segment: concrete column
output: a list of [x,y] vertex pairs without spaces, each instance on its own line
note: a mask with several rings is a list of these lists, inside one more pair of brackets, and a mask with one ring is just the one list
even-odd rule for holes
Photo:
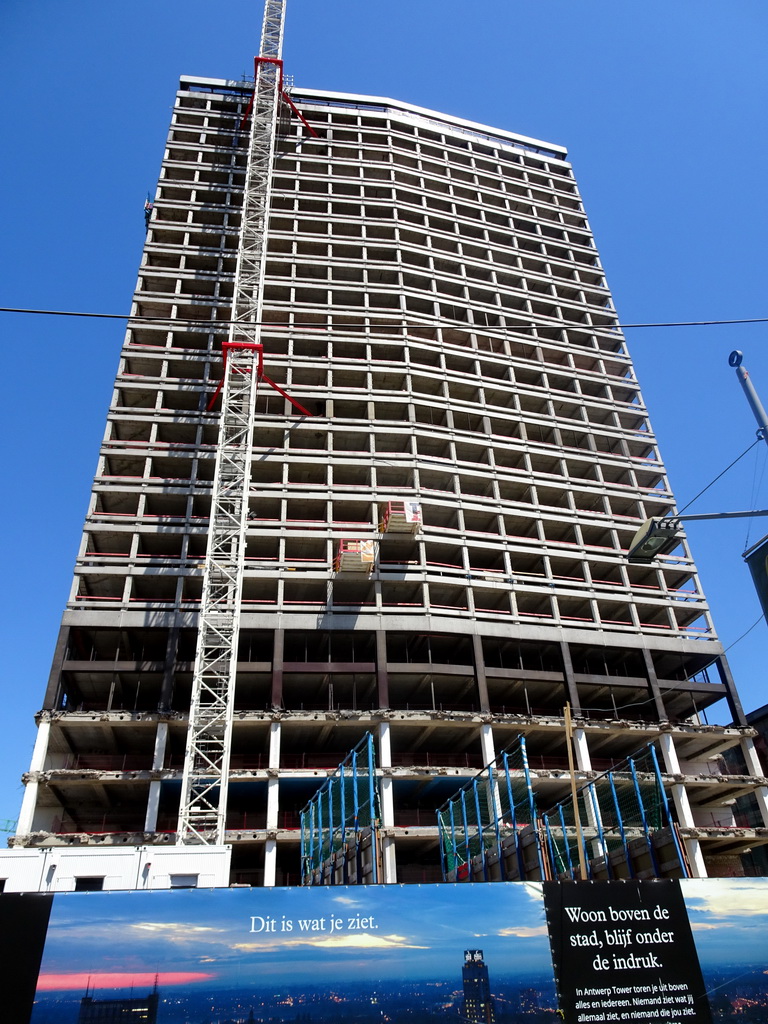
[[[31,833],[39,786],[38,781],[28,781],[25,786],[16,832],[21,835]],[[50,720],[45,716],[39,724],[29,772],[42,772],[44,769],[50,734]]]
[[[150,784],[144,828],[145,832],[156,832],[160,797],[162,784],[160,780],[152,780]],[[168,736],[168,722],[159,722],[157,728],[152,767],[153,771],[161,771],[164,765]]]
[[269,741],[268,764],[268,769],[278,770],[280,766],[281,740],[281,722],[270,722]]
[[263,883],[265,887],[274,887],[276,883],[277,851],[277,843],[275,839],[267,839],[265,846],[265,854]]
[[574,677],[573,665],[569,645],[565,642],[561,642],[560,645],[564,679],[566,699],[570,702],[572,713],[581,712],[578,692]]
[[[592,770],[591,759],[585,729],[581,727],[575,727],[572,734],[576,768],[580,771],[588,772]],[[593,800],[594,791],[590,788],[589,793],[585,792],[584,799],[588,825],[596,830],[602,826],[602,819],[597,801]],[[607,848],[602,845],[597,837],[592,844],[591,856],[607,856],[608,852]]]
[[606,842],[600,840],[603,823],[602,813],[594,786],[589,786],[584,791],[584,803],[588,825],[596,831],[595,839],[591,843],[591,857],[608,857],[609,851]]
[[643,649],[643,654],[650,694],[653,700],[659,722],[668,721],[669,717],[663,702],[652,656],[650,651]]
[[160,698],[160,710],[170,710],[172,706],[175,675],[175,665],[177,657],[180,630],[178,624],[169,629]]
[[747,727],[747,723],[746,716],[740,701],[728,663],[724,655],[721,655],[716,662],[716,666],[722,683],[726,688],[726,697],[733,720],[736,725],[742,727]]
[[680,767],[672,735],[668,733],[662,733],[659,738],[665,769],[668,773],[677,775],[681,774]]
[[[268,778],[267,801],[267,818],[266,825],[268,830],[275,830],[278,826],[279,804],[279,778]],[[277,841],[273,838],[267,838],[265,846],[264,877],[264,885],[272,887],[276,885],[277,853]],[[278,771],[280,762],[281,728],[280,722],[271,722],[270,727],[268,765],[270,771]],[[280,658],[282,676],[282,648]]]
[[61,671],[66,654],[69,640],[70,626],[61,626],[54,653],[53,660],[43,704],[44,708],[50,710],[55,709],[60,698],[59,689]]
[[51,727],[50,718],[44,714],[39,723],[29,771],[40,772],[45,770],[45,760],[46,760]]
[[760,761],[754,741],[753,737],[744,737],[740,742],[741,747],[748,773],[758,777],[765,777],[765,771]]
[[397,873],[395,843],[393,838],[387,837],[382,840],[382,882],[392,884],[397,883]]
[[591,760],[585,730],[584,728],[577,727],[573,729],[573,743],[575,751],[576,763],[579,770],[584,771],[592,771]]
[[278,827],[279,797],[279,778],[271,778],[268,780],[267,797],[267,806],[266,825],[267,829],[275,829]]
[[[693,877],[706,878],[708,876],[700,842],[696,839],[689,839],[684,840],[690,866]],[[687,793],[683,785],[674,785],[672,789],[672,793],[677,812],[680,825],[686,827],[694,827]],[[687,825],[689,819],[691,824]]]
[[38,781],[26,781],[20,812],[16,829],[16,835],[25,835],[31,833],[38,792]]
[[[394,827],[394,779],[386,776],[381,779],[380,797],[381,801],[381,824],[383,829]],[[383,837],[382,842],[382,882],[387,883],[394,883],[396,879],[396,865],[395,842],[392,837]],[[379,724],[378,731],[380,764],[382,768],[391,768],[391,728],[390,723],[385,721]]]
[[486,723],[481,726],[480,736],[483,765],[485,766],[492,763],[496,758],[492,727],[490,724]]
[[[765,773],[763,769],[752,737],[746,737],[741,740],[741,747],[749,774],[759,777],[764,777]],[[760,786],[755,792],[764,826],[768,828],[768,787]]]
[[391,724],[387,721],[382,721],[379,725],[378,731],[379,747],[379,759],[381,767],[391,767]]
[[284,629],[276,629],[274,635],[272,671],[272,686],[271,703],[273,708],[283,708],[283,675],[284,653]]
[[475,671],[480,707],[482,712],[488,713],[490,709],[483,650],[482,645],[482,638],[476,634],[472,636]]
[[389,708],[388,670],[387,665],[386,634],[384,630],[376,630],[376,663],[378,698],[378,706],[381,708]]
[[[680,826],[684,828],[696,828],[687,792],[684,785],[678,783],[672,786],[672,794]],[[666,772],[670,774],[678,775],[682,774],[672,736],[668,733],[662,733],[659,738]],[[695,839],[684,839],[685,845],[693,877],[707,877],[707,872],[699,841]]]

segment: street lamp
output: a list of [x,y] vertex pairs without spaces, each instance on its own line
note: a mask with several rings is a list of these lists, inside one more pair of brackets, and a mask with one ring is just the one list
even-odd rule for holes
[[680,531],[679,520],[671,517],[654,517],[645,521],[632,539],[627,554],[627,561],[634,563],[647,564],[655,560],[658,556],[666,554],[672,551],[679,541]]
[[661,555],[667,554],[674,549],[680,538],[681,532],[680,523],[688,521],[768,516],[768,509],[762,510],[741,511],[661,517],[653,517],[645,521],[636,533],[630,543],[626,556],[628,563],[649,564]]
[[[685,521],[762,516],[768,515],[768,510],[749,511],[653,517],[645,521],[633,537],[627,552],[627,561],[640,564],[649,564],[658,557],[670,553],[678,543],[681,533],[680,524]],[[757,436],[768,444],[768,417],[745,368],[742,366],[743,356],[741,351],[735,350],[729,355],[729,365],[734,368],[758,424]]]

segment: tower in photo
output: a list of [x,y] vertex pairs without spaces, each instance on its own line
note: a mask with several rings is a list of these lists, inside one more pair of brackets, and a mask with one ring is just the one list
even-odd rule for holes
[[495,1018],[494,1002],[491,993],[488,967],[483,958],[483,950],[473,949],[464,951],[464,963],[462,969],[463,998],[461,1014],[461,1019],[469,1024],[494,1024]]

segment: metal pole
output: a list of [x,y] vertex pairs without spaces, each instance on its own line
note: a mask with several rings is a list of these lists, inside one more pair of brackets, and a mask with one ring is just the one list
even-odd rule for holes
[[477,780],[475,778],[472,783],[473,787],[475,810],[477,822],[477,831],[479,842],[481,861],[484,881],[488,881],[488,875],[486,861],[481,810]]
[[341,792],[340,802],[341,808],[340,812],[341,816],[341,838],[342,850],[345,850],[346,844],[346,832],[347,826],[346,817],[345,784],[344,763],[341,763],[339,772],[340,776]]
[[[573,879],[574,873],[574,867],[571,855],[570,843],[569,843],[564,813],[562,802],[558,807],[559,816],[563,845],[563,849],[569,874]],[[577,834],[577,844],[580,850],[579,842],[580,836]]]
[[379,845],[378,834],[379,823],[376,815],[375,792],[375,754],[372,734],[368,733],[367,738],[368,769],[369,775],[370,826],[372,861],[372,869],[373,883],[378,884],[378,855]]
[[592,782],[587,788],[589,792],[598,835],[598,842],[606,861],[607,876],[611,877],[612,872],[610,862],[609,853],[602,824],[602,818],[601,811],[595,785]]
[[574,818],[577,834],[581,880],[588,880],[588,875],[583,845],[583,836],[578,801],[572,743],[573,735],[571,718],[570,703],[567,702],[564,711],[565,727],[571,789],[574,811]]
[[717,519],[738,518],[750,518],[768,516],[768,510],[764,509],[754,510],[723,512],[703,514],[694,514],[676,515],[672,514],[666,518],[675,522],[700,521]]
[[518,832],[515,801],[509,769],[508,755],[506,751],[502,754],[510,816],[516,855],[518,866],[519,880],[525,880],[525,866]]
[[317,866],[320,873],[320,884],[322,884],[323,841],[323,826],[322,803],[322,791],[321,789],[317,802],[317,819],[318,841]]
[[542,849],[538,824],[538,816],[530,773],[525,737],[521,737],[519,742],[523,767],[525,774],[528,796],[528,804],[530,823],[531,827],[536,838],[536,846],[539,863],[540,874],[544,880],[545,874],[544,853]]
[[616,791],[613,772],[609,772],[608,775],[617,821],[617,826],[619,830],[625,857],[626,864],[631,878],[635,878],[635,873],[631,861],[630,853],[623,821]]
[[369,799],[369,816],[371,827],[373,828],[376,814],[375,797],[375,759],[372,736],[369,732],[367,739],[368,772],[369,774],[369,791],[368,795]]
[[359,804],[358,787],[357,754],[357,749],[352,751],[352,768],[354,784],[353,793],[353,829],[356,834],[359,830]]
[[307,831],[306,818],[307,816],[305,811],[300,811],[301,843],[301,867],[302,885],[307,877]]
[[489,789],[490,798],[493,802],[493,822],[501,881],[505,881],[505,875],[501,844],[501,835],[499,819],[500,803],[497,795],[498,789],[498,784],[493,775],[494,765],[488,765]]
[[733,367],[746,396],[748,402],[758,424],[757,436],[768,444],[768,416],[752,383],[748,373],[742,365],[743,353],[739,350],[733,350],[729,356],[729,365]]
[[447,881],[447,871],[445,847],[447,841],[445,833],[445,827],[442,815],[444,810],[441,808],[436,811],[440,857],[443,882]]
[[329,838],[328,855],[328,859],[330,863],[331,873],[330,871],[331,882],[333,879],[333,872],[334,834],[336,827],[333,809],[333,787],[330,779],[327,791],[328,795],[328,834]]
[[634,758],[628,759],[634,784],[636,798],[640,812],[643,829],[649,854],[653,867],[655,878],[661,878],[659,865],[653,845],[649,826],[637,775]]
[[458,881],[458,859],[459,859],[456,835],[456,826],[454,816],[454,801],[448,803],[450,821],[453,864],[454,877],[454,881]]
[[[549,819],[545,816],[543,819],[551,868],[555,877],[558,873],[564,873],[565,865],[565,861],[558,852],[553,840],[549,823]],[[567,851],[567,842],[563,836],[565,845],[564,847]],[[542,868],[542,880],[546,877]],[[562,872],[558,869],[563,868]],[[558,866],[558,859],[560,863]]]
[[472,870],[471,863],[472,857],[470,844],[469,829],[466,806],[465,790],[461,790],[461,803],[462,819],[464,830],[465,861],[468,873],[467,876],[472,881]]
[[669,827],[680,863],[684,879],[690,876],[686,861],[675,826],[664,786],[656,753],[655,748],[652,744],[649,747],[650,754],[653,762],[657,783],[664,808],[666,820]]

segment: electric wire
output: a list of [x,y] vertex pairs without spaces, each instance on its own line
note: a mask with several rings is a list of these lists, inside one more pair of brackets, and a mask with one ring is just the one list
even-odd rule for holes
[[740,636],[725,648],[724,649],[724,653],[728,651],[748,635],[766,616],[762,612],[755,622]]
[[755,441],[720,473],[684,506],[677,512],[671,515],[670,519],[680,515],[688,508],[746,455],[750,451],[763,439],[759,436]]
[[[235,325],[262,326],[274,328],[312,329],[317,330],[322,328],[306,324],[281,324],[270,321],[258,321],[206,320],[147,316],[139,314],[118,314],[15,307],[0,307],[0,313],[134,321],[145,323],[177,325],[191,325],[215,328]],[[483,331],[506,334],[557,326],[606,330],[732,325],[768,323],[768,317],[731,319],[633,323],[606,325],[535,323],[517,326],[512,330],[463,325],[457,322],[456,326],[471,331]],[[754,442],[684,506],[675,514],[680,515],[688,508],[759,443],[762,437],[758,437]],[[762,613],[750,628],[723,650],[728,651],[748,635],[764,617]],[[398,322],[392,326],[422,328],[441,325],[446,321],[441,320],[439,324]],[[643,705],[652,702],[653,698],[645,701],[621,705],[617,710]],[[341,331],[345,328],[372,326],[364,322],[339,325]],[[583,708],[582,710],[602,710]]]
[[[756,501],[757,467],[757,458],[752,463],[752,478],[749,503],[749,508],[754,508]],[[747,518],[746,523],[745,537],[743,544],[743,550],[746,551],[749,546],[749,541],[751,533],[752,523],[751,518]]]
[[[618,712],[635,707],[641,707],[655,702],[655,696],[651,696],[645,700],[623,704],[614,704],[614,710]],[[680,680],[676,686],[669,687],[664,691],[666,695],[670,694],[683,692],[683,687],[687,684],[693,681],[693,677],[687,677],[683,680]],[[579,710],[584,711],[604,712],[606,707],[587,707],[581,706]],[[737,639],[734,644],[738,642]]]
[[[761,463],[758,456],[753,463],[753,474],[749,506],[754,508],[757,502],[757,496],[761,489],[765,470],[765,458]],[[746,530],[744,544],[744,551],[748,549],[751,535],[752,525],[752,518],[746,520]]]
[[[484,327],[479,325],[467,325],[460,321],[449,321],[443,318],[434,324],[426,321],[412,322],[398,320],[395,326],[422,328],[446,325],[476,333],[481,332],[505,334],[513,334],[531,330],[556,328],[607,331],[634,329],[732,325],[768,323],[768,317],[752,318],[635,323],[594,325],[573,321],[535,322],[528,324],[517,325],[513,328]],[[138,321],[145,323],[165,323],[175,325],[187,325],[191,324],[213,328],[235,325],[262,326],[276,328],[321,329],[312,324],[281,324],[270,321],[240,320],[207,320],[148,316],[139,314],[120,314],[13,307],[0,307],[0,312],[5,313]],[[349,322],[339,325],[340,330],[350,327],[364,327],[372,324],[364,322]],[[385,317],[386,313],[372,313],[370,319],[379,319]]]
[[[764,613],[761,613],[754,623],[743,633],[723,649],[723,653],[728,652],[749,634],[765,617]],[[640,707],[654,702],[656,697],[651,697],[641,701],[628,703],[614,706],[615,711],[622,711],[634,707]],[[690,677],[679,682],[678,686],[667,688],[666,693],[680,692],[683,685],[692,681]],[[593,708],[581,706],[580,711],[605,711],[605,708]]]

